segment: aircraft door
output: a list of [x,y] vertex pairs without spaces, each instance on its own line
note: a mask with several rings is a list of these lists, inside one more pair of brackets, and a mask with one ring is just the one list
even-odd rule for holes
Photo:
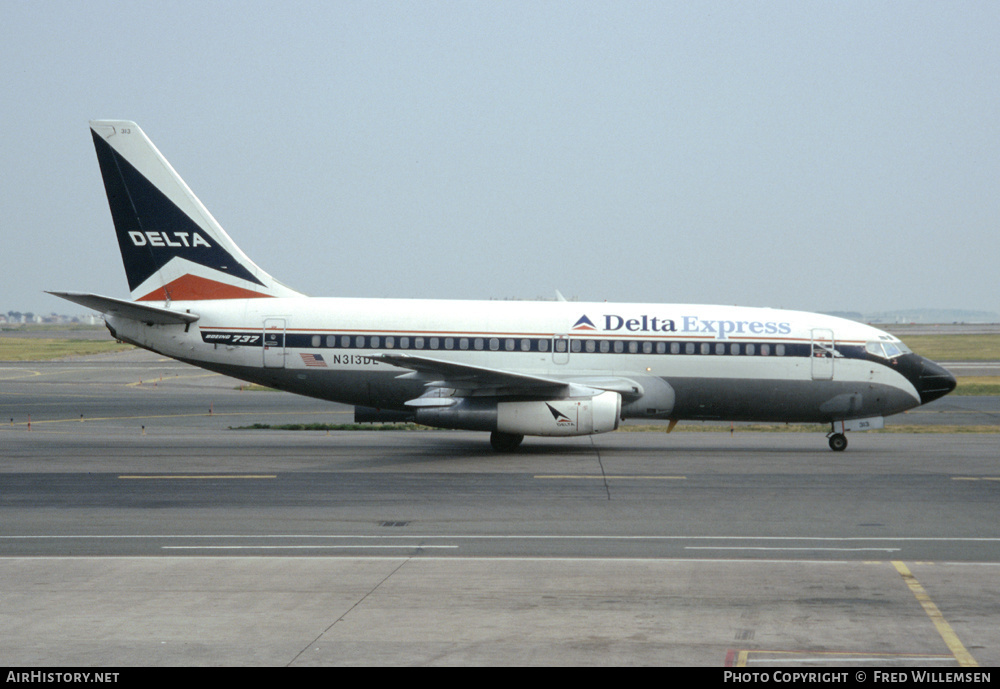
[[285,368],[285,318],[265,318],[263,325],[263,368]]
[[836,351],[833,331],[829,329],[811,329],[811,371],[813,380],[832,380],[834,376],[834,366]]

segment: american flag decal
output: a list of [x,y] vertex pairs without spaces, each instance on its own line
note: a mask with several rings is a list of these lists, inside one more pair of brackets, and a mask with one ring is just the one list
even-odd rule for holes
[[328,367],[322,356],[317,354],[306,354],[304,353],[300,355],[305,365],[311,367]]

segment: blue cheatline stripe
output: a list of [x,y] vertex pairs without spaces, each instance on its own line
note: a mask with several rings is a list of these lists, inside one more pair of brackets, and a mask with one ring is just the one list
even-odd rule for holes
[[[292,349],[315,350],[377,350],[382,351],[457,352],[548,353],[552,351],[553,337],[516,337],[381,335],[340,333],[336,335],[325,333],[269,333],[269,346],[282,346]],[[813,350],[811,343],[774,341],[760,342],[706,340],[694,341],[604,338],[563,338],[556,341],[569,347],[572,354],[666,355],[811,357],[823,352]],[[257,347],[262,346],[261,330],[234,331],[202,330],[202,340],[210,344]],[[838,344],[835,348],[842,358],[869,359],[863,346]]]

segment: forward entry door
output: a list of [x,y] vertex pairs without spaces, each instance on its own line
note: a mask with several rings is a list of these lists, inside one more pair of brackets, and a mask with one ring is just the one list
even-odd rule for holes
[[811,367],[813,380],[832,380],[834,376],[834,366],[836,351],[833,331],[829,329],[812,329],[811,334]]

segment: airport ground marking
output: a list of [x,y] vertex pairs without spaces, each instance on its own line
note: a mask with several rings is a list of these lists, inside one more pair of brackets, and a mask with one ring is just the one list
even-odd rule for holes
[[118,475],[119,480],[219,480],[242,479],[256,480],[267,479],[277,479],[277,474],[249,474],[245,475],[233,474],[228,475],[222,474],[189,474],[185,475]]
[[580,474],[576,475],[570,474],[564,475],[535,475],[534,478],[540,480],[559,480],[563,479],[568,480],[686,480],[687,476],[651,475],[614,475]]
[[[938,664],[956,659],[952,656],[909,653],[886,653],[835,651],[791,651],[764,649],[734,649],[727,654],[725,665],[729,667],[747,667],[753,664],[791,664],[810,663],[821,664],[874,663],[884,664],[890,661],[901,660]],[[764,656],[755,659],[751,656]]]
[[822,551],[845,552],[898,552],[901,548],[892,548],[860,547],[856,548],[838,547],[805,546],[799,547],[755,546],[685,546],[684,550],[741,551]]
[[[734,541],[797,541],[833,543],[869,541],[934,542],[1000,542],[1000,538],[977,537],[783,537],[630,535],[622,536],[596,534],[582,535],[502,534],[393,533],[325,534],[217,534],[185,534],[153,533],[149,534],[16,534],[0,535],[0,541],[61,540],[144,540],[171,539],[178,540],[213,539],[260,539],[264,540],[285,539],[314,540],[400,540],[503,541],[514,540],[537,541],[599,541],[622,542]],[[897,549],[887,545],[883,547],[862,547],[854,548],[821,546],[761,547],[762,550],[800,550],[807,551],[828,550],[861,551],[868,550],[881,551]],[[960,566],[1000,567],[1000,562],[952,562],[948,565]],[[885,565],[885,560],[845,560],[841,564]],[[726,549],[726,546],[687,546],[691,550],[705,549],[712,550]],[[689,561],[688,558],[657,558],[652,560],[678,560]],[[753,546],[735,546],[730,549],[753,549]],[[821,560],[818,564],[830,564],[830,560]],[[224,479],[243,475],[223,475]],[[769,562],[755,559],[746,562]],[[776,562],[790,562],[785,559]],[[191,475],[200,478],[206,476]]]
[[160,550],[308,550],[325,549],[329,550],[398,549],[410,550],[419,549],[457,550],[461,546],[455,545],[435,545],[413,544],[382,545],[344,544],[331,545],[315,544],[307,545],[211,545],[189,546],[162,546]]
[[[355,412],[346,410],[318,411],[265,412],[258,410],[241,412],[200,412],[180,414],[143,415],[135,416],[123,416],[80,418],[45,419],[33,421],[32,424],[49,424],[73,422],[86,422],[119,421],[200,417],[213,416],[217,417],[234,416],[247,416],[254,415],[258,416],[325,415],[338,415],[351,414]],[[14,426],[25,426],[27,422],[15,422]]]
[[901,561],[892,561],[893,565],[916,598],[961,667],[979,667],[978,663],[959,640],[957,635],[926,591],[905,564]]
[[214,373],[205,373],[201,374],[195,374],[175,375],[167,376],[166,379],[162,376],[155,379],[151,378],[143,380],[140,380],[125,384],[126,387],[134,387],[154,385],[155,386],[160,382],[169,382],[181,379],[194,378],[201,378],[217,376],[222,376],[222,374]]
[[[43,375],[40,371],[35,370],[23,369],[12,367],[0,367],[0,380],[8,381],[24,379],[24,378],[35,377]],[[18,374],[11,376],[6,374],[5,371],[16,371]]]

